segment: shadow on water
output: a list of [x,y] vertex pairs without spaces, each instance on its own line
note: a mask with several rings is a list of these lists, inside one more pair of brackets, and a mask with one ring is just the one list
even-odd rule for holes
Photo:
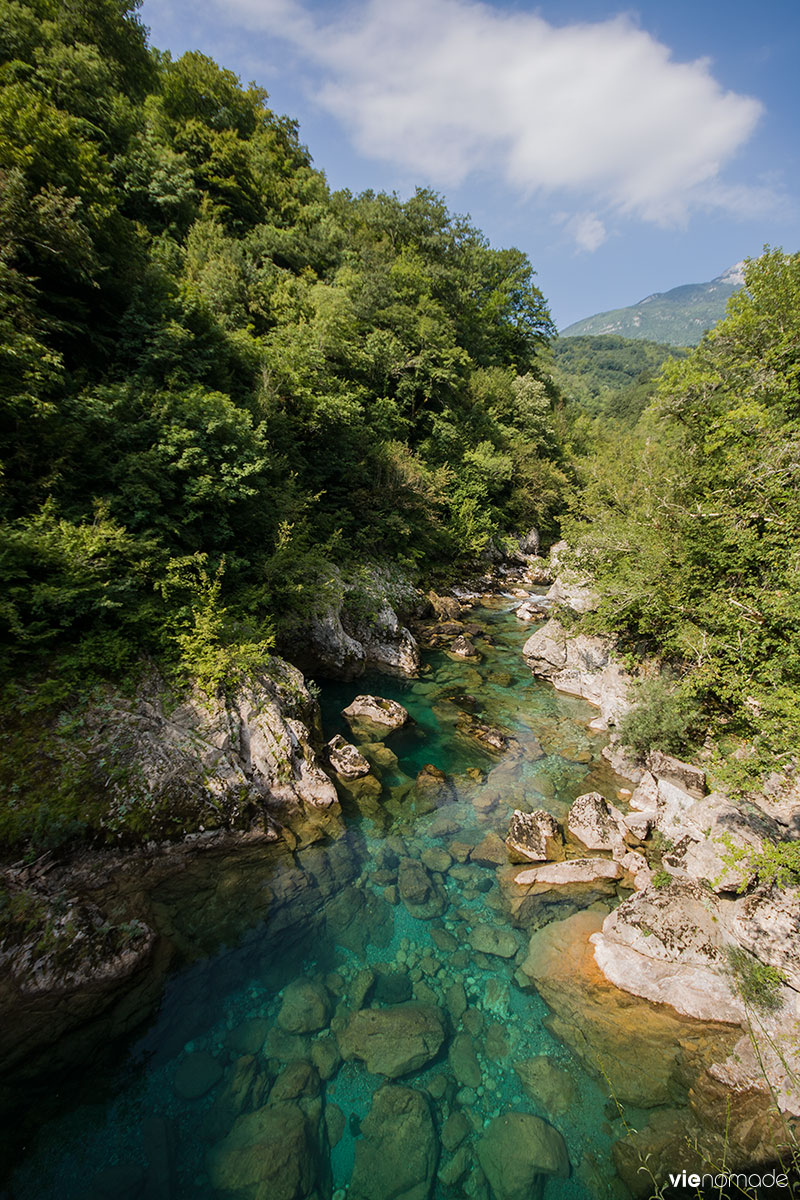
[[[478,612],[480,662],[464,662],[433,652],[417,681],[380,676],[322,688],[324,734],[354,737],[340,712],[358,693],[373,692],[400,701],[413,717],[410,727],[362,746],[381,782],[344,792],[348,831],[341,840],[292,854],[255,851],[203,863],[162,885],[152,898],[183,962],[168,975],[157,1010],[133,1036],[88,1049],[83,1067],[31,1096],[34,1121],[4,1194],[14,1200],[82,1200],[91,1197],[203,1200],[226,1195],[270,1199],[342,1197],[354,1171],[396,1169],[370,1111],[374,1090],[389,1078],[425,1094],[424,1111],[409,1144],[409,1163],[428,1146],[428,1173],[440,1163],[431,1195],[442,1198],[472,1195],[476,1139],[493,1118],[509,1109],[538,1114],[563,1133],[573,1167],[570,1178],[547,1180],[547,1200],[572,1200],[617,1194],[609,1146],[623,1131],[603,1087],[547,1028],[549,1009],[519,970],[527,952],[527,934],[510,925],[500,885],[502,862],[469,861],[469,851],[490,834],[504,836],[512,809],[544,807],[561,816],[575,796],[594,787],[612,796],[619,782],[600,755],[604,739],[586,728],[597,711],[532,679],[520,653],[527,634],[506,605]],[[508,746],[492,753],[475,736],[475,721],[501,733]],[[416,776],[428,763],[447,774],[424,791]],[[419,1047],[413,1025],[422,1010],[433,1025]],[[365,1034],[358,1022],[378,1013],[376,1031]],[[258,1162],[246,1149],[258,1121]],[[392,1115],[395,1148],[406,1137]],[[589,1161],[594,1172],[574,1168]]]

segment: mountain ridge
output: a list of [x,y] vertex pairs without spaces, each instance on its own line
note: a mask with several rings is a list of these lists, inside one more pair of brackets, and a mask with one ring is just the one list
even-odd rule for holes
[[617,335],[633,339],[645,339],[676,346],[692,346],[698,344],[704,332],[724,316],[728,300],[744,283],[743,260],[728,268],[715,278],[704,283],[683,284],[663,292],[654,292],[632,305],[596,314],[573,323],[559,332],[561,337]]

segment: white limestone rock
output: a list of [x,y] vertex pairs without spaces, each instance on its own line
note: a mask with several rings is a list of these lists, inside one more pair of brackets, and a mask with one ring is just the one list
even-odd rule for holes
[[588,850],[624,853],[626,849],[625,838],[628,833],[622,812],[610,803],[598,792],[591,792],[578,797],[571,806],[566,825],[568,836],[579,843]]
[[630,678],[622,667],[613,659],[613,643],[607,638],[582,634],[570,636],[567,631],[555,618],[551,618],[527,640],[523,648],[523,654],[535,676],[548,679],[558,690],[580,696],[599,708],[605,727],[616,724],[619,719],[631,706],[628,696]]

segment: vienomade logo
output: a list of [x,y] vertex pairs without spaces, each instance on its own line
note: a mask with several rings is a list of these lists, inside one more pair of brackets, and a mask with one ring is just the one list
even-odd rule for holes
[[701,1175],[696,1173],[689,1173],[685,1170],[675,1174],[669,1173],[668,1178],[672,1187],[710,1187],[719,1188],[731,1186],[743,1189],[766,1188],[789,1188],[789,1175],[773,1171],[764,1173],[729,1173],[725,1172],[717,1174],[706,1173]]

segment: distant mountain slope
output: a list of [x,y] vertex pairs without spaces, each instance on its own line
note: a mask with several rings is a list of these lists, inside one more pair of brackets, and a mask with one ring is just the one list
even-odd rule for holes
[[566,402],[580,406],[590,417],[610,418],[628,424],[634,424],[653,396],[659,371],[667,359],[685,357],[687,350],[642,339],[627,339],[620,336],[607,334],[595,336],[573,336],[554,340],[540,360],[549,371]]
[[682,285],[663,293],[654,293],[632,306],[594,315],[572,324],[560,332],[561,337],[614,334],[633,339],[646,339],[677,346],[693,346],[699,343],[703,333],[724,316],[727,299],[742,286],[744,280],[741,261],[708,283]]

